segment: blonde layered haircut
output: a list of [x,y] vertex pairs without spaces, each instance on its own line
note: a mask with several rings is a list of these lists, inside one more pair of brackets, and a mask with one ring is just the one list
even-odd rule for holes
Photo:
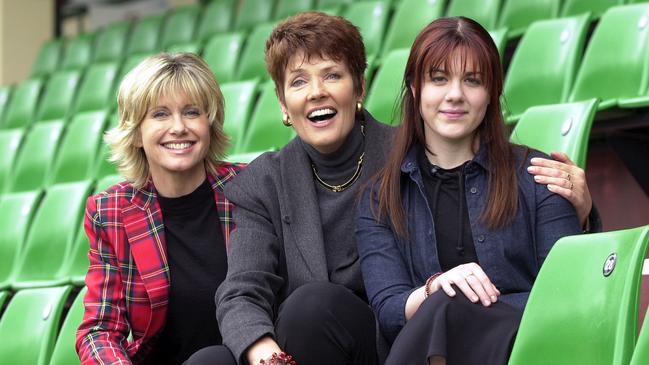
[[111,150],[110,161],[116,164],[120,174],[137,188],[143,188],[149,178],[149,167],[143,148],[136,147],[136,143],[141,137],[139,128],[147,113],[163,96],[175,93],[184,93],[190,101],[206,113],[210,126],[210,143],[205,162],[208,171],[214,175],[228,145],[228,138],[223,131],[224,109],[224,100],[217,82],[207,64],[198,56],[188,53],[168,54],[164,53],[146,58],[126,75],[120,85],[117,99],[119,120],[118,126],[106,133],[105,140]]

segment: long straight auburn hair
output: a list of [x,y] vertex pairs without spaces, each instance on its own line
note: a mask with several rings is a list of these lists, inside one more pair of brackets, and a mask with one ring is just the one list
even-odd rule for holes
[[[518,185],[512,146],[508,141],[505,132],[500,103],[503,86],[503,73],[498,50],[488,32],[476,22],[464,17],[445,17],[433,21],[420,32],[413,43],[404,73],[404,80],[401,92],[401,124],[398,128],[393,144],[393,148],[384,167],[375,177],[378,184],[378,192],[372,191],[370,195],[378,199],[378,218],[387,217],[398,235],[403,238],[408,236],[406,216],[401,200],[401,165],[411,147],[416,144],[426,147],[423,118],[420,111],[422,87],[425,81],[435,69],[450,70],[460,64],[466,70],[467,62],[471,62],[472,70],[480,73],[485,87],[489,94],[489,102],[482,123],[477,127],[474,138],[479,138],[480,143],[488,152],[489,173],[488,180],[489,184],[487,205],[481,216],[481,220],[490,228],[499,228],[509,223],[516,213],[518,202]],[[458,63],[456,57],[461,57]]]

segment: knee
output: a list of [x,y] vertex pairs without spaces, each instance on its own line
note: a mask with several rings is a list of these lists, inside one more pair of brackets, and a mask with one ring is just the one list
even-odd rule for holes
[[280,316],[282,320],[292,324],[292,326],[309,326],[318,325],[330,320],[346,309],[345,307],[355,300],[361,301],[354,294],[343,286],[326,282],[317,282],[304,285],[294,291],[284,302],[280,310]]

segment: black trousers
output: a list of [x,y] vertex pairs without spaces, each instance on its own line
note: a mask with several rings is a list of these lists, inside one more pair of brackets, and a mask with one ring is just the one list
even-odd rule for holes
[[456,288],[457,293],[456,297],[449,297],[441,290],[436,292],[423,302],[418,310],[402,329],[393,344],[385,365],[427,365],[430,357],[444,357],[448,365],[483,364],[495,365],[500,364],[507,364],[523,312],[502,302],[495,302],[488,308],[470,301]]
[[[345,365],[374,365],[378,364],[376,345],[376,322],[370,306],[343,286],[326,282],[316,282],[307,284],[295,290],[280,306],[278,316],[275,322],[275,340],[283,350],[294,357],[298,365]],[[187,360],[186,365],[199,365],[203,364],[220,365],[231,365],[222,353],[223,346],[212,346],[201,350]]]

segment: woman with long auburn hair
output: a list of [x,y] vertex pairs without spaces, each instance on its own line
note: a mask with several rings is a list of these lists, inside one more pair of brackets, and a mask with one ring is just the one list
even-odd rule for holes
[[365,288],[384,335],[394,343],[386,364],[494,364],[505,363],[529,293],[540,268],[552,245],[562,236],[580,233],[580,224],[575,209],[569,201],[540,184],[527,171],[531,157],[546,157],[540,152],[509,143],[505,134],[500,105],[503,77],[499,54],[488,32],[473,20],[461,17],[437,19],[422,30],[414,42],[405,70],[402,98],[402,120],[386,163],[362,196],[359,207],[357,239]]

